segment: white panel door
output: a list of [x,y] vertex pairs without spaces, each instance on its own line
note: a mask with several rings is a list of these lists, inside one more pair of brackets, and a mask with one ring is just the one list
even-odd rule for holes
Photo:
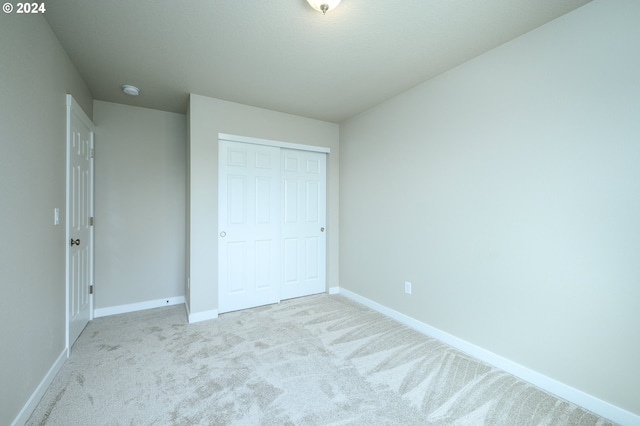
[[282,178],[282,227],[283,249],[283,277],[281,299],[286,299],[324,292],[326,288],[325,276],[326,246],[326,155],[322,153],[286,149],[282,149],[281,156]]
[[67,187],[67,250],[68,328],[68,348],[71,348],[91,318],[91,304],[90,287],[92,283],[93,265],[93,235],[90,219],[92,215],[93,195],[93,169],[92,165],[93,139],[93,129],[92,124],[76,103],[70,101],[68,106]]
[[280,302],[281,262],[280,209],[280,152],[279,148],[220,140],[219,145],[219,258],[218,262],[219,313],[226,312]]

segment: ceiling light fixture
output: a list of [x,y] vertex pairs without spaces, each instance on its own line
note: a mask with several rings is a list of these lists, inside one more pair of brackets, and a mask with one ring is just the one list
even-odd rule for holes
[[313,8],[326,14],[326,12],[335,8],[340,4],[341,0],[306,0]]
[[122,90],[125,94],[133,96],[138,96],[140,92],[140,89],[134,86],[130,85],[123,85],[122,88]]

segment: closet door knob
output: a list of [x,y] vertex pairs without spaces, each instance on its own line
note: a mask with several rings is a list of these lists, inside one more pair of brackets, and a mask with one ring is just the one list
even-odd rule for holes
[[320,230],[322,232],[324,232],[325,228],[323,227],[321,227]]
[[73,248],[74,245],[80,245],[80,239],[72,239],[70,240],[70,244]]
[[220,237],[224,238],[226,236],[226,232],[222,231],[220,234]]

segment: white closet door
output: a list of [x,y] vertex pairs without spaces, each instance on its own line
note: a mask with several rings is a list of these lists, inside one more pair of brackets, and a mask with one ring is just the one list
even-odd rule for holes
[[68,95],[67,106],[68,110],[67,161],[67,255],[68,327],[68,348],[71,348],[92,317],[92,301],[90,293],[90,287],[93,277],[93,232],[90,218],[93,213],[93,163],[92,156],[94,132],[92,123],[73,99]]
[[326,154],[314,152],[282,149],[281,156],[282,178],[282,199],[283,273],[281,298],[286,299],[324,292],[326,288],[325,278],[326,246]]
[[280,148],[225,141],[219,142],[219,272],[218,277],[220,313],[279,302],[280,298],[281,270],[280,197]]

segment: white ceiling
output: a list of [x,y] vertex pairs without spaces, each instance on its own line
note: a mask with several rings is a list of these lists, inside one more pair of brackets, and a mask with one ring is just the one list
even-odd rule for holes
[[[83,77],[95,99],[182,113],[186,112],[189,92],[202,95],[333,122],[340,122],[566,13],[589,2],[584,0],[343,0],[339,7],[323,16],[301,0],[51,0],[47,4],[46,19]],[[136,98],[124,95],[120,89],[124,83],[139,86],[142,94]]]

